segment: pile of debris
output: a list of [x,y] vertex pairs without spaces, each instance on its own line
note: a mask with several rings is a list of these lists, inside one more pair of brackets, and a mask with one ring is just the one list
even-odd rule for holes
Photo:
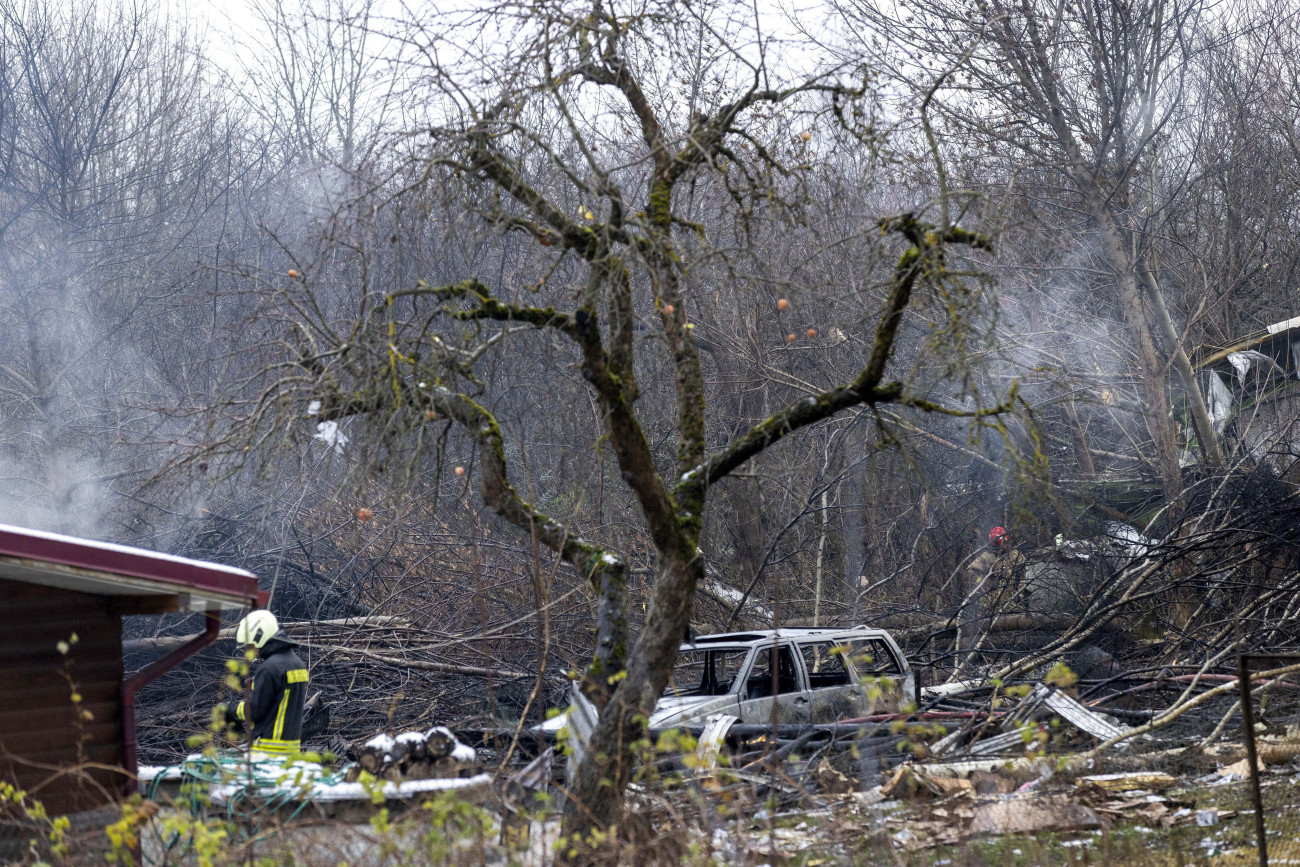
[[[964,778],[969,772],[1028,765],[1050,753],[1067,755],[1125,738],[1133,730],[1114,717],[1084,705],[1068,691],[1039,682],[1020,699],[1011,699],[989,684],[971,682],[938,688],[920,712],[876,715],[824,724],[749,725],[728,714],[711,715],[704,726],[687,726],[681,729],[698,740],[693,756],[669,756],[656,763],[659,772],[688,770],[695,775],[711,775],[725,768],[724,775],[738,780],[756,774],[767,776],[779,766],[787,795],[838,795],[854,789],[869,790],[880,777],[913,765],[946,769],[930,776]],[[778,785],[769,778],[765,785]]]
[[1049,724],[1058,720],[1068,724],[1074,731],[1064,735],[1078,742],[1087,736],[1099,742],[1106,742],[1123,736],[1130,729],[1114,717],[1085,706],[1068,693],[1039,682],[1014,708],[1007,710],[990,709],[985,713],[972,712],[970,722],[954,731],[929,747],[929,755],[934,758],[948,758],[961,756],[976,758],[1032,753],[1044,747],[1049,737]]
[[467,778],[481,772],[481,764],[474,748],[460,742],[450,730],[443,726],[434,726],[426,732],[410,731],[392,735],[383,732],[354,747],[352,751],[356,764],[347,772],[346,783],[359,781],[362,771],[376,778],[398,783],[405,781]]

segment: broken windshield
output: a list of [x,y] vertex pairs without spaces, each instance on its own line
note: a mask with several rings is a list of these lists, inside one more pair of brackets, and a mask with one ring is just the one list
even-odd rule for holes
[[721,650],[687,650],[681,652],[664,693],[665,697],[705,696],[724,695],[731,692],[737,675],[749,651],[745,649]]

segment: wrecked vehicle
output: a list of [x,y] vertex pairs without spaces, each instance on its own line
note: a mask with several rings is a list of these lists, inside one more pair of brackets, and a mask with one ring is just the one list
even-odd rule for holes
[[774,631],[730,633],[698,637],[682,646],[670,680],[650,720],[651,729],[702,722],[711,715],[722,713],[738,717],[742,723],[817,724],[866,715],[878,711],[898,711],[907,700],[915,700],[915,679],[902,652],[887,631],[862,627],[844,629],[786,628]]
[[[670,680],[649,721],[650,729],[704,724],[708,717],[724,713],[751,724],[820,724],[882,712],[894,712],[917,699],[915,676],[900,648],[887,631],[865,627],[842,628],[790,628],[699,636],[681,646]],[[563,715],[544,723],[538,731],[557,731],[566,725]]]

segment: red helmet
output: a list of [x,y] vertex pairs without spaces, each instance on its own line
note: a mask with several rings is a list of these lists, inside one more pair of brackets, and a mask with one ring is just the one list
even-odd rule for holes
[[989,544],[995,548],[1001,548],[1007,546],[1010,542],[1010,535],[1006,529],[1000,525],[991,529],[989,533]]

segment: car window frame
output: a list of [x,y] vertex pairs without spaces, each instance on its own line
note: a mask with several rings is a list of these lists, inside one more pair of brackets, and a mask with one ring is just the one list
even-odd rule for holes
[[787,692],[781,692],[757,698],[777,698],[788,695],[800,695],[809,693],[808,681],[804,671],[801,656],[795,650],[795,640],[790,638],[766,639],[754,645],[751,649],[748,665],[743,680],[745,687],[739,694],[740,701],[758,700],[748,695],[748,684],[758,663],[761,652],[784,646],[789,647],[796,671],[797,689]]
[[823,644],[831,648],[846,646],[846,642],[835,637],[817,636],[798,640],[795,645],[801,650],[797,655],[805,673],[805,689],[811,692],[833,689],[846,689],[855,686],[858,681],[856,669],[845,654],[826,654],[828,658],[838,657],[845,676],[845,683],[825,686],[814,686],[812,682],[812,673],[802,653],[802,647]]
[[[684,644],[679,647],[678,660],[674,662],[674,670],[680,662],[682,653],[702,653],[706,656],[719,653],[736,653],[745,655],[736,668],[736,674],[728,691],[724,693],[712,693],[707,695],[693,694],[680,695],[676,697],[693,698],[703,697],[716,698],[727,696],[743,696],[740,686],[748,681],[748,671],[755,657],[753,646],[741,645],[703,646],[695,644]],[[669,697],[669,691],[672,681],[670,672],[669,682],[659,700]],[[741,672],[746,672],[742,678]]]
[[876,635],[855,635],[843,637],[838,643],[849,646],[857,642],[859,646],[874,642],[884,649],[895,670],[891,672],[877,673],[859,671],[859,667],[852,658],[856,649],[845,655],[846,664],[850,666],[859,683],[864,678],[877,678],[884,677],[902,680],[907,677],[909,672],[907,666],[901,661],[899,653],[883,637]]

